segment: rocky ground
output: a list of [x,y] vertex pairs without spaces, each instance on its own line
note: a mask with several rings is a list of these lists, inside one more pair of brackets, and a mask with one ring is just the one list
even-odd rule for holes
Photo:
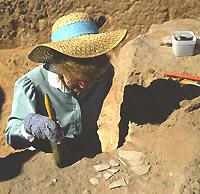
[[96,1],[84,0],[69,0],[65,1],[61,0],[46,0],[40,1],[28,0],[0,0],[0,48],[11,48],[23,45],[34,45],[38,43],[49,41],[50,31],[51,33],[51,27],[57,18],[73,11],[86,11],[96,18],[101,15],[105,15],[107,20],[106,24],[103,27],[102,31],[104,31],[108,28],[112,30],[121,28],[128,29],[130,39],[142,33],[146,33],[152,24],[160,24],[166,21],[178,18],[189,18],[198,19],[199,17],[200,2],[197,0],[153,0],[100,0]]
[[[200,105],[199,88],[192,86],[181,86],[178,79],[170,79],[163,76],[163,71],[175,71],[199,76],[200,69],[199,46],[197,45],[194,57],[174,57],[171,47],[160,46],[163,37],[171,36],[171,32],[175,30],[192,30],[200,38],[200,22],[196,20],[175,20],[159,25],[153,25],[179,18],[192,18],[199,19],[200,2],[196,0],[154,0],[150,1],[146,0],[140,1],[136,0],[126,1],[122,0],[112,1],[88,1],[72,0],[64,1],[46,0],[41,2],[37,1],[13,0],[0,0],[0,61],[0,122],[1,126],[0,135],[0,193],[4,194],[9,193],[54,193],[85,194],[107,193],[124,194],[157,194],[196,194],[200,193],[200,113],[199,109]],[[104,151],[109,151],[98,155],[92,159],[86,157],[66,168],[59,169],[55,166],[51,154],[35,153],[20,150],[17,152],[8,146],[5,141],[3,130],[6,126],[6,119],[10,113],[13,94],[14,81],[23,74],[37,65],[27,60],[27,54],[34,44],[49,41],[50,27],[57,18],[74,10],[79,11],[87,11],[95,17],[102,15],[106,16],[107,21],[101,31],[123,28],[128,29],[128,36],[122,45],[125,44],[118,54],[117,50],[111,53],[116,72],[112,88],[104,104],[99,122],[99,133]],[[98,172],[95,165],[102,165],[103,170]],[[115,151],[119,139],[122,147]]]
[[[36,154],[28,151],[15,152],[5,142],[3,131],[6,125],[6,119],[10,113],[14,81],[20,76],[35,66],[26,57],[31,48],[22,47],[14,49],[0,51],[0,72],[1,102],[2,106],[0,122],[2,126],[0,144],[1,148],[0,155],[0,193],[4,194],[9,193],[45,193],[94,194],[98,193],[133,194],[183,194],[200,193],[200,98],[199,86],[181,86],[178,79],[170,79],[163,76],[163,71],[175,71],[199,76],[200,64],[199,45],[197,45],[194,56],[188,57],[175,57],[171,47],[160,46],[163,37],[171,36],[171,32],[175,30],[193,30],[198,38],[200,34],[200,22],[196,20],[175,20],[159,25],[153,25],[147,34],[141,35],[127,43],[120,51],[117,57],[112,53],[116,73],[111,91],[103,108],[99,123],[100,128],[99,132],[104,150],[112,150],[101,154],[93,158],[83,158],[69,167],[59,169],[55,166],[51,154],[40,153]],[[121,143],[125,142],[123,146],[114,151],[119,138]],[[101,165],[102,171],[97,170],[95,165]],[[121,130],[119,134],[118,123]]]

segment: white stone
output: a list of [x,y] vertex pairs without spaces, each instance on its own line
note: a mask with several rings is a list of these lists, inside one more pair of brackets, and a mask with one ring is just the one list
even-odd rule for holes
[[134,166],[143,164],[145,156],[142,152],[130,151],[126,151],[120,150],[119,153],[119,157],[127,160],[131,166]]
[[113,174],[117,173],[119,170],[119,169],[112,168],[107,170],[109,171],[109,172]]
[[112,189],[126,186],[127,185],[124,179],[124,178],[121,179],[113,182],[109,185],[109,189]]
[[93,166],[97,172],[103,171],[109,169],[110,167],[110,165],[108,164],[101,164]]
[[99,172],[96,176],[96,178],[102,178],[103,175],[100,173]]
[[57,179],[53,179],[51,182],[46,185],[46,187],[50,187],[50,186],[55,184],[57,181]]
[[99,180],[96,178],[90,178],[89,181],[92,185],[98,185],[99,184]]
[[106,180],[107,180],[113,176],[113,174],[106,172],[103,174],[103,176],[105,179]]
[[52,182],[55,183],[57,182],[57,179],[53,179]]
[[147,173],[148,173],[149,169],[150,169],[150,165],[143,164],[141,165],[137,165],[130,168],[134,171],[135,174],[139,175],[143,175]]
[[114,160],[113,159],[109,161],[110,166],[113,167],[118,167],[120,164]]

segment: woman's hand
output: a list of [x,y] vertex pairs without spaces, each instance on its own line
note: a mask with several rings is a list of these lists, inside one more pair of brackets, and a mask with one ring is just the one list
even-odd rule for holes
[[27,115],[24,120],[24,128],[27,133],[39,139],[48,139],[53,143],[57,144],[61,142],[61,140],[63,137],[64,136],[63,131],[59,124],[55,122],[51,119],[48,117],[38,114],[31,113]]

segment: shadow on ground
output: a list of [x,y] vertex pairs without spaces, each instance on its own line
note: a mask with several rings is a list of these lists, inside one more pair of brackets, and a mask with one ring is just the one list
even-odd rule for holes
[[196,56],[194,55],[199,55],[200,53],[200,39],[197,38],[196,45],[195,46],[193,55]]
[[8,180],[14,178],[20,174],[24,163],[30,159],[33,156],[38,152],[34,151],[25,150],[25,151],[15,153],[11,154],[4,158],[0,158],[0,182]]
[[62,143],[58,145],[53,148],[54,152],[53,154],[52,151],[52,146],[49,141],[50,140],[46,140],[42,139],[43,140],[36,139],[33,141],[32,146],[36,148],[39,151],[46,153],[52,153],[54,156],[56,166],[56,162],[58,167],[61,168],[67,167],[75,163],[85,157],[89,158],[93,158],[94,157],[98,154],[102,153],[101,144],[99,137],[97,133],[97,125],[95,130],[94,128],[94,132],[89,134],[85,135],[84,134],[76,136],[73,138],[67,138],[63,139]]
[[[61,168],[67,167],[75,163],[80,160],[84,157],[91,158],[95,157],[98,154],[102,152],[101,149],[100,141],[98,136],[96,132],[94,135],[87,137],[90,139],[84,139],[76,138],[72,140],[70,139],[63,144],[65,148],[61,154],[62,154],[62,162],[57,166]],[[34,155],[40,151],[44,153],[48,153],[52,152],[50,143],[46,144],[44,140],[40,142],[38,139],[33,146],[38,149],[36,150],[38,151],[33,151],[27,150],[20,152],[18,152],[11,154],[4,158],[0,158],[0,182],[6,181],[12,179],[16,177],[21,173],[23,166],[24,163],[29,161]],[[70,152],[66,152],[69,148]],[[45,164],[43,165],[47,165],[49,164]],[[45,141],[48,142],[50,141]]]
[[118,148],[122,146],[128,133],[128,123],[133,122],[139,125],[143,125],[149,123],[158,125],[165,121],[171,113],[175,110],[181,108],[179,103],[183,100],[187,99],[189,100],[200,96],[200,88],[196,86],[190,85],[181,86],[178,82],[172,80],[158,79],[155,80],[146,88],[137,84],[125,86],[124,91],[123,101],[121,105],[120,115],[121,119],[119,125],[120,135],[119,139]]
[[0,88],[0,117],[2,112],[2,107],[5,100],[5,95],[1,87]]
[[[11,154],[4,158],[0,158],[0,182],[3,181],[5,181],[14,178],[20,174],[21,172],[22,167],[24,163],[30,159],[36,152],[32,152],[32,151],[27,150],[25,151],[19,152]],[[5,102],[5,96],[4,92],[0,86],[0,115],[1,117],[3,103]]]

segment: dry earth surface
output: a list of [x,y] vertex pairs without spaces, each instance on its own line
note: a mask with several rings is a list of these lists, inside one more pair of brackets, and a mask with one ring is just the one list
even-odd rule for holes
[[[200,1],[194,0],[161,1],[163,0],[141,1],[101,1],[95,2],[65,1],[45,1],[41,2],[31,1],[7,1],[0,0],[1,23],[0,40],[1,44],[0,57],[0,122],[1,126],[0,135],[0,194],[15,193],[51,193],[88,194],[104,193],[113,194],[170,194],[200,194],[200,99],[199,88],[191,86],[181,86],[177,79],[169,79],[163,76],[163,71],[175,71],[200,76],[200,58],[198,45],[195,51],[195,56],[187,57],[174,57],[171,47],[159,46],[163,37],[170,36],[173,30],[191,30],[200,38],[200,22],[196,20],[175,20],[164,23],[163,22],[176,18],[199,18]],[[71,10],[86,10],[96,16],[107,15],[107,23],[103,29],[129,28],[129,34],[118,56],[111,52],[114,67],[116,72],[112,88],[105,102],[99,121],[100,128],[99,132],[104,150],[113,150],[97,155],[94,159],[84,158],[66,168],[58,169],[53,162],[51,154],[39,153],[34,155],[26,152],[16,152],[5,143],[3,130],[6,126],[6,119],[10,113],[13,94],[13,86],[16,79],[37,65],[27,60],[27,54],[35,43],[48,41],[49,28],[56,18]],[[150,166],[149,172],[139,176],[133,171],[130,163],[125,159],[119,160],[119,152],[125,150],[141,152],[146,156],[143,163]],[[107,163],[112,158],[120,164],[119,171],[108,180],[100,176],[93,167],[95,164]],[[119,179],[125,179],[126,186],[110,190],[108,184]],[[121,142],[126,138],[125,144],[119,150],[115,150],[120,135]],[[91,184],[89,179],[98,176],[99,184],[95,185]],[[145,33],[153,23],[162,24],[152,26],[146,35]],[[122,131],[119,133],[119,126]],[[136,37],[140,33],[144,34]]]
[[[8,155],[14,151],[5,144],[3,133],[1,132],[1,157],[0,162],[1,174],[0,193],[73,193],[80,194],[85,193],[89,194],[93,193],[138,194],[145,193],[181,194],[200,193],[200,110],[199,112],[200,95],[199,88],[192,86],[181,86],[177,79],[169,79],[163,76],[163,71],[175,71],[192,74],[198,76],[200,71],[200,65],[199,44],[195,50],[195,55],[190,57],[175,57],[172,51],[171,47],[160,46],[163,37],[170,36],[172,31],[177,30],[193,30],[198,38],[200,35],[200,22],[196,20],[175,20],[158,25],[153,25],[147,34],[141,35],[130,41],[121,49],[118,57],[113,57],[113,63],[116,73],[114,80],[113,85],[103,108],[99,123],[100,129],[100,135],[102,142],[103,148],[107,150],[115,148],[119,137],[118,122],[121,130],[120,137],[126,137],[125,144],[119,149],[97,155],[94,159],[84,158],[70,166],[62,169],[58,169],[53,162],[51,154],[39,153],[34,155],[26,152],[20,152]],[[4,96],[4,101],[0,120],[2,129],[6,126],[6,119],[10,112],[13,90],[14,81],[25,72],[34,67],[32,63],[25,58],[31,48],[21,48],[0,51],[1,86]],[[121,151],[126,151],[124,150],[142,152],[145,156],[142,162],[143,167],[151,167],[142,175],[137,175],[129,161],[119,156]],[[116,168],[120,170],[108,180],[102,177],[105,171],[98,174],[92,166],[99,164],[108,163],[112,158],[121,165]],[[122,179],[126,182],[126,186],[114,189],[109,189],[109,186],[113,181]],[[94,185],[89,182],[90,178],[94,178],[98,179],[99,183]],[[130,157],[135,156],[131,152]]]
[[103,27],[102,31],[108,28],[113,29],[124,28],[129,30],[129,40],[141,33],[146,33],[152,24],[160,24],[166,21],[178,18],[186,18],[199,19],[200,1],[198,0],[150,0],[97,0],[93,1],[87,0],[45,0],[41,1],[27,0],[0,0],[0,48],[11,48],[23,45],[34,45],[38,43],[49,41],[50,34],[52,25],[58,17],[62,16],[73,11],[86,11],[96,18],[101,15],[105,15],[107,20],[106,24]]

